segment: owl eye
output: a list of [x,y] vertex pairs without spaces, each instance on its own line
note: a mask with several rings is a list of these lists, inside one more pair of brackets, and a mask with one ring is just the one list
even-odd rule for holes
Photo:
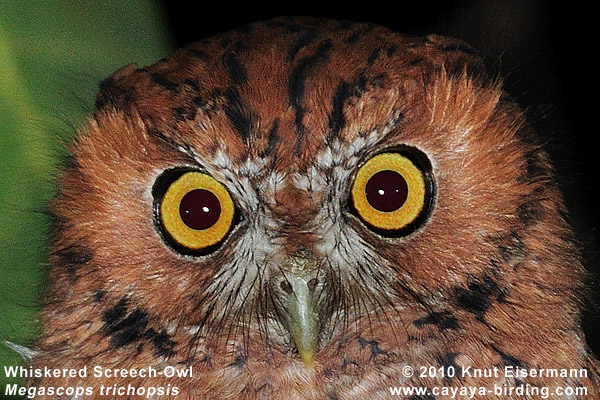
[[432,183],[428,169],[418,166],[425,163],[415,163],[412,159],[421,159],[425,156],[419,153],[417,157],[410,157],[398,152],[387,152],[378,154],[371,158],[358,170],[351,189],[351,208],[358,217],[371,229],[385,236],[396,236],[407,232],[409,228],[414,227],[423,219],[431,202],[432,192]]
[[228,191],[224,186],[209,175],[196,171],[187,171],[176,175],[168,174],[160,180],[167,180],[162,183],[163,188],[158,191],[158,197],[156,206],[157,219],[162,231],[175,245],[179,249],[188,250],[182,252],[209,252],[223,241],[233,226],[235,211],[235,205]]

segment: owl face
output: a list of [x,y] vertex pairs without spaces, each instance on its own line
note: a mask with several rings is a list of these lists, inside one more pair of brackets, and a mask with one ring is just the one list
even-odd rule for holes
[[372,25],[282,19],[250,26],[194,44],[149,67],[126,66],[102,83],[96,112],[71,149],[73,157],[61,179],[60,192],[52,207],[55,219],[51,256],[53,283],[49,298],[62,305],[45,311],[47,334],[41,344],[48,349],[63,349],[66,340],[73,352],[114,360],[167,360],[198,365],[207,370],[256,376],[258,369],[287,368],[324,371],[319,379],[364,374],[371,365],[399,368],[401,360],[439,360],[451,353],[474,357],[483,352],[486,363],[505,362],[514,350],[526,357],[544,340],[566,348],[564,338],[551,332],[578,332],[572,317],[578,310],[572,293],[579,288],[581,270],[570,244],[570,232],[561,215],[564,211],[547,161],[517,107],[485,73],[480,58],[464,43],[436,36],[409,38]]

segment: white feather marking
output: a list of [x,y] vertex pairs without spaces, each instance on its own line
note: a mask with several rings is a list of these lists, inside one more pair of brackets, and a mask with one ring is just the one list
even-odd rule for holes
[[219,149],[216,153],[213,159],[213,165],[218,168],[227,170],[231,170],[232,168],[232,164],[231,160],[226,154],[223,149]]
[[238,169],[238,173],[242,176],[252,177],[256,177],[262,175],[262,172],[266,165],[267,159],[263,158],[260,158],[255,160],[251,159],[246,160]]
[[191,335],[195,335],[199,333],[200,331],[200,326],[198,325],[190,325],[192,326],[187,326],[183,328],[184,331]]
[[317,155],[316,160],[316,165],[319,167],[323,169],[328,169],[332,167],[333,163],[333,156],[332,151],[330,147],[327,147],[324,149]]
[[263,182],[259,185],[259,189],[263,195],[266,199],[274,199],[273,195],[279,190],[280,190],[286,186],[285,181],[285,174],[274,170],[272,170],[266,177]]
[[38,354],[37,352],[27,347],[13,343],[9,341],[4,341],[4,344],[9,348],[17,353],[26,361],[28,361]]
[[302,174],[296,173],[293,178],[294,183],[295,187],[301,190],[310,191],[311,191],[311,187],[310,180],[307,176]]
[[294,174],[293,179],[294,186],[299,189],[304,190],[311,193],[320,193],[324,192],[327,188],[327,182],[325,172],[316,166],[311,166],[308,170],[306,174],[302,174],[298,173]]

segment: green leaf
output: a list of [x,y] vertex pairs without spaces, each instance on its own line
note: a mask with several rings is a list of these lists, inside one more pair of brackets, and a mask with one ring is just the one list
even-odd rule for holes
[[4,376],[4,366],[20,364],[22,360],[19,354],[4,344],[5,340],[24,346],[32,346],[37,330],[36,318],[43,289],[45,252],[49,221],[44,211],[48,200],[54,193],[52,177],[57,161],[60,140],[84,124],[86,114],[91,110],[98,83],[121,66],[132,63],[148,65],[172,52],[171,38],[166,30],[160,8],[152,1],[124,1],[104,0],[100,1],[30,0],[17,2],[4,2],[0,8],[0,368],[0,399],[4,394],[5,383],[15,381]]

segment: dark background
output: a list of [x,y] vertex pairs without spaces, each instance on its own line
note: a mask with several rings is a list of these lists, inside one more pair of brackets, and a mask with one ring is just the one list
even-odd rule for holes
[[590,270],[593,293],[583,322],[589,344],[600,355],[600,324],[598,279],[600,259],[600,214],[597,206],[600,202],[599,178],[596,173],[598,160],[595,123],[597,99],[593,95],[596,85],[593,71],[587,72],[599,63],[594,60],[598,46],[590,33],[595,23],[591,16],[596,12],[581,7],[572,2],[562,2],[522,0],[488,1],[475,0],[463,1],[428,1],[421,4],[400,1],[381,4],[370,1],[325,6],[324,1],[317,5],[304,2],[295,5],[249,6],[211,4],[211,9],[203,12],[192,11],[185,2],[164,0],[164,7],[168,23],[178,46],[254,21],[285,15],[303,15],[377,23],[396,31],[413,34],[437,33],[460,38],[479,50],[490,70],[499,72],[505,80],[505,88],[527,111],[530,120],[544,138],[558,173],[572,221],[582,245],[586,267]]

